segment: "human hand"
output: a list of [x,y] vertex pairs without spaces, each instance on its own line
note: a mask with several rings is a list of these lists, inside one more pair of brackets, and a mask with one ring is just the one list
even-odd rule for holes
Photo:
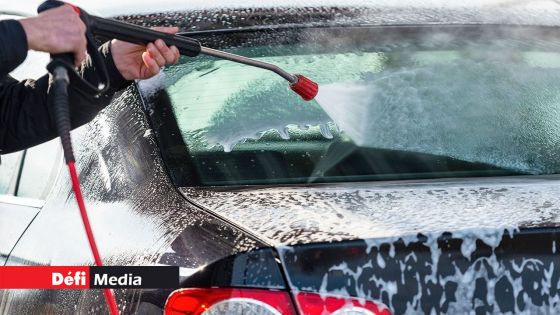
[[[150,43],[146,46],[133,44],[118,40],[113,40],[111,44],[111,52],[115,65],[125,80],[143,79],[147,79],[159,73],[161,67],[167,64],[176,64],[180,56],[178,49],[174,46],[167,46],[162,39],[158,39],[154,43]],[[174,34],[178,31],[178,27],[155,27],[154,30],[167,33]]]
[[45,11],[36,16],[19,20],[26,34],[28,46],[29,49],[46,52],[54,54],[67,53],[72,53],[74,56],[74,62],[77,67],[85,59],[87,43],[85,35],[86,27],[72,7],[68,5],[63,6]]

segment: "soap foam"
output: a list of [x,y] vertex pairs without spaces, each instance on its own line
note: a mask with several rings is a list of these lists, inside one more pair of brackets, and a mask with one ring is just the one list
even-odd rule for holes
[[467,60],[457,60],[452,62],[412,68],[400,68],[379,73],[364,74],[361,81],[329,84],[321,87],[317,100],[338,126],[359,146],[411,151],[448,156],[467,161],[487,163],[505,168],[532,173],[555,173],[560,167],[556,158],[560,142],[560,87],[555,83],[560,81],[560,70],[537,68],[524,65]]

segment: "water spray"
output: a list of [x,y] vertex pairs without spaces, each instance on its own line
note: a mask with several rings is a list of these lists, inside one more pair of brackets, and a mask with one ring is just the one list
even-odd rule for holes
[[[73,64],[74,59],[72,54],[51,55],[51,62],[46,66],[53,79],[53,87],[50,97],[52,102],[55,124],[60,137],[74,192],[95,264],[99,266],[103,265],[90,223],[81,191],[78,173],[76,169],[70,134],[71,126],[68,99],[68,89],[69,83],[75,89],[86,95],[97,97],[106,92],[110,83],[106,67],[98,51],[94,35],[112,38],[136,44],[146,45],[159,39],[163,40],[168,46],[173,45],[177,47],[181,55],[193,57],[203,54],[271,71],[288,81],[291,89],[307,101],[313,100],[318,93],[318,84],[300,74],[290,74],[276,65],[221,51],[202,46],[198,40],[179,35],[165,33],[119,21],[92,16],[79,8],[61,1],[53,0],[47,0],[39,6],[38,13],[64,5],[71,6],[87,27],[86,36],[88,53],[96,70],[97,77],[94,83],[87,81],[78,74]],[[112,315],[119,315],[118,306],[113,291],[109,289],[103,289],[104,295],[109,310]]]

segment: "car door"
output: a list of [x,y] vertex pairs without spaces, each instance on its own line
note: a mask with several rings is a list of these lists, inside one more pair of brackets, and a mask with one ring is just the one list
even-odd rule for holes
[[59,142],[55,139],[48,142],[23,151],[2,155],[0,166],[0,265],[4,265],[8,258],[11,251],[23,233],[41,209],[53,183],[59,173],[62,160],[62,154]]
[[25,229],[37,213],[40,205],[25,201],[19,198],[15,197],[15,193],[25,152],[24,151],[3,155],[2,160],[0,166],[0,265],[4,265],[8,257],[11,250]]

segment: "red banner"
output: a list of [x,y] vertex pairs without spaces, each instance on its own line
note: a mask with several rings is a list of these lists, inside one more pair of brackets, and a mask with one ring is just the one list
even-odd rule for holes
[[0,268],[0,288],[5,289],[82,289],[89,288],[90,282],[90,266],[6,266]]
[[179,267],[175,266],[104,266],[100,267],[94,266],[5,266],[0,268],[0,289],[77,289],[100,288],[177,288],[179,285]]

